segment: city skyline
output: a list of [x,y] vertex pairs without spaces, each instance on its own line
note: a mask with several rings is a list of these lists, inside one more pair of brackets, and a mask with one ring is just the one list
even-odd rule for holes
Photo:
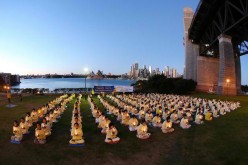
[[[155,4],[148,0],[126,1],[116,1],[108,0],[103,2],[99,0],[93,1],[81,1],[77,0],[69,1],[65,0],[57,1],[27,1],[9,0],[1,3],[0,17],[1,21],[0,25],[0,72],[5,72],[15,74],[44,74],[49,73],[66,74],[70,72],[82,74],[85,67],[95,70],[101,69],[106,73],[120,74],[127,73],[131,64],[135,61],[139,61],[139,63],[148,64],[160,68],[164,68],[164,64],[177,68],[179,73],[183,73],[185,56],[183,42],[183,7],[190,7],[195,10],[200,0],[170,1],[157,0]],[[246,63],[248,56],[241,57],[242,79],[242,84],[248,84],[248,77],[246,73],[248,67]]]

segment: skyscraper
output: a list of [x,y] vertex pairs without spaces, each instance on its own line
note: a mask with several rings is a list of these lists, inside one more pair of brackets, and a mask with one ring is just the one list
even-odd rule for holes
[[148,68],[150,74],[152,74],[152,66],[149,66],[149,70]]

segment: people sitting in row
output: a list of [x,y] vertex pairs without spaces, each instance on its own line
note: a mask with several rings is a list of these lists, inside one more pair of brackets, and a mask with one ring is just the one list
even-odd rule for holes
[[75,101],[74,108],[72,113],[71,130],[71,135],[72,139],[68,142],[72,145],[81,145],[85,143],[83,136],[82,122],[82,118],[80,110],[80,106],[81,100],[82,95],[79,95],[76,102]]

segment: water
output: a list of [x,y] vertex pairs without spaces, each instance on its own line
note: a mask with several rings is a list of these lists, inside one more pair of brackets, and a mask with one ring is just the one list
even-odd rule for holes
[[[39,78],[35,79],[21,79],[21,84],[17,85],[18,86],[13,86],[13,88],[48,88],[49,90],[53,90],[57,88],[84,88],[85,86],[85,79],[83,78],[56,78],[48,79],[42,78]],[[128,80],[110,79],[97,80],[95,79],[86,79],[86,87],[88,88],[92,88],[95,86],[129,86],[136,81],[132,80]]]

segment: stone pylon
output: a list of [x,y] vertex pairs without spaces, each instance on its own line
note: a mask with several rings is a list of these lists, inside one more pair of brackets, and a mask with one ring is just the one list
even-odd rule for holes
[[218,83],[217,94],[224,95],[237,95],[237,80],[239,81],[237,78],[237,67],[241,68],[240,67],[240,60],[237,59],[238,62],[239,60],[239,67],[236,62],[233,47],[232,40],[231,36],[228,36],[223,34],[218,37],[219,41],[219,50],[220,54],[219,67],[219,78]]
[[188,39],[188,31],[190,27],[194,14],[193,10],[190,8],[184,8],[184,37],[185,55],[185,64],[184,79],[192,79],[195,81],[197,81],[197,56],[199,56],[199,46],[195,44],[193,44],[191,40]]

